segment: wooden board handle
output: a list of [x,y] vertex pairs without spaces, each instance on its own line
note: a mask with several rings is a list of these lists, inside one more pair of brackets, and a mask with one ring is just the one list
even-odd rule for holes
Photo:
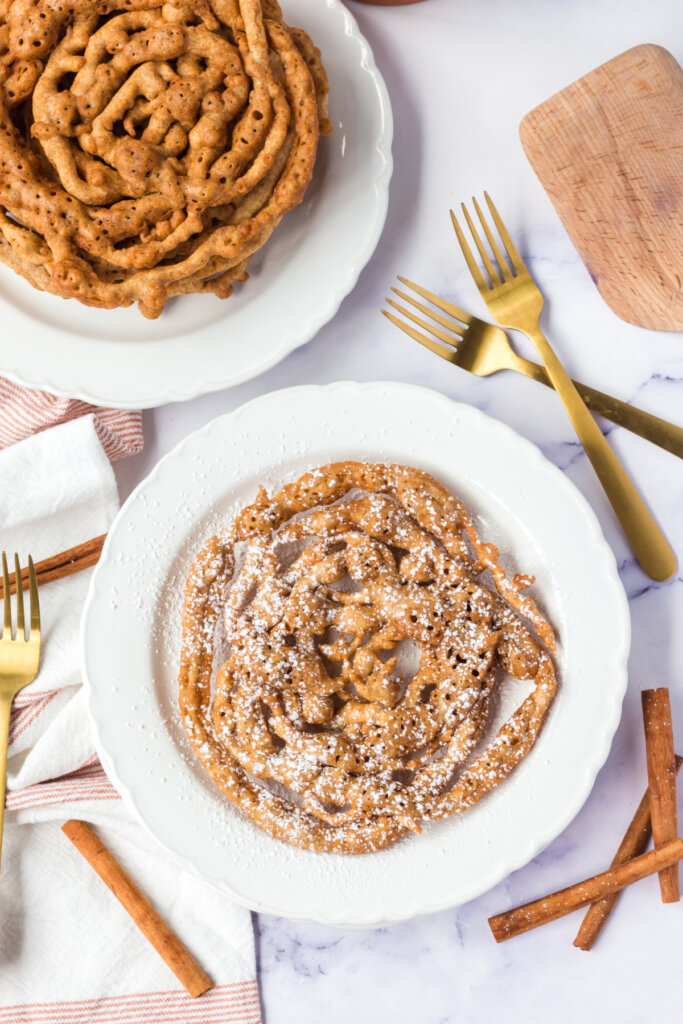
[[644,44],[626,51],[582,77],[527,114],[520,125],[521,145],[601,295],[615,313],[628,322],[655,330],[683,331],[683,190],[683,72],[673,55],[658,45]]

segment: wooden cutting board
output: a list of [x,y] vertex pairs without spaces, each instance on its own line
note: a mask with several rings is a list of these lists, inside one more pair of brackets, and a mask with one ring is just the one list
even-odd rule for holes
[[668,50],[649,44],[632,48],[586,75],[527,114],[519,126],[525,152],[605,301],[619,317],[633,324],[657,330],[683,331],[683,71]]

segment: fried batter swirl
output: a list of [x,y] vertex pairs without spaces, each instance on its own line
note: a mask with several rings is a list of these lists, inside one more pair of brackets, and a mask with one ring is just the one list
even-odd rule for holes
[[[509,579],[500,565],[496,548],[483,542],[463,504],[427,473],[406,467],[343,462],[310,472],[269,498],[264,489],[227,530],[208,541],[194,562],[186,587],[179,694],[183,721],[196,753],[222,791],[258,825],[276,837],[304,848],[340,853],[361,853],[381,849],[424,821],[462,812],[498,784],[531,749],[555,692],[553,629],[525,591],[533,578],[517,575]],[[503,671],[533,684],[531,691],[484,751],[471,758],[488,720],[491,699]],[[217,626],[223,617],[230,653],[214,679]],[[397,671],[400,649],[419,651],[419,666],[411,679]],[[235,547],[246,543],[246,557],[238,568]],[[480,581],[487,570],[494,587]]]

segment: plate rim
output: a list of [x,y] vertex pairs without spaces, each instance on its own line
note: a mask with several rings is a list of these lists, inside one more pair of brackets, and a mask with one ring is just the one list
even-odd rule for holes
[[[394,381],[363,382],[344,380],[321,385],[315,384],[298,385],[267,392],[248,401],[229,413],[222,414],[188,435],[163,456],[123,503],[109,530],[100,559],[93,572],[81,620],[80,652],[87,707],[98,753],[113,784],[137,819],[176,862],[217,887],[237,903],[255,912],[273,914],[295,920],[314,922],[341,928],[377,928],[462,906],[484,894],[527,864],[565,831],[584,805],[607,758],[621,718],[623,702],[628,684],[628,662],[631,634],[631,620],[628,599],[618,574],[616,558],[604,535],[596,514],[584,495],[561,469],[551,462],[535,444],[506,424],[475,406],[452,399],[430,387]],[[249,408],[285,394],[319,393],[349,388],[367,392],[376,389],[418,392],[460,414],[486,421],[526,449],[529,456],[549,470],[579,508],[593,539],[602,551],[605,571],[615,598],[615,617],[619,619],[620,649],[614,651],[614,682],[609,716],[605,716],[602,732],[593,740],[591,765],[585,768],[573,803],[567,804],[549,830],[539,829],[533,840],[520,845],[517,856],[499,863],[488,879],[476,885],[455,903],[451,900],[437,900],[410,911],[387,912],[385,916],[370,915],[362,920],[342,921],[337,916],[316,916],[276,907],[245,897],[222,878],[212,877],[198,868],[192,860],[179,854],[158,837],[142,816],[130,788],[119,779],[114,760],[103,746],[98,722],[93,709],[94,692],[87,665],[86,642],[88,616],[98,597],[97,588],[116,530],[121,527],[128,509],[163,470],[165,465],[175,459],[197,438],[219,428],[219,424],[237,420]]]
[[[324,307],[294,330],[259,363],[241,372],[215,377],[207,376],[189,387],[183,387],[181,382],[145,398],[122,399],[103,394],[86,385],[62,385],[53,383],[38,369],[33,373],[14,368],[1,368],[2,375],[14,383],[31,389],[44,391],[61,398],[75,399],[102,407],[126,410],[149,409],[173,402],[185,401],[242,384],[267,372],[299,348],[313,340],[318,333],[336,314],[344,300],[353,290],[376,249],[382,234],[388,213],[389,189],[394,167],[392,148],[394,129],[393,113],[388,88],[375,60],[371,45],[362,32],[356,18],[341,0],[323,0],[328,10],[341,16],[344,22],[344,34],[357,42],[360,49],[359,68],[369,73],[376,87],[382,128],[372,154],[379,157],[377,171],[372,180],[376,202],[374,223],[364,246],[349,266],[346,276],[330,289],[329,300]],[[61,327],[49,327],[55,343],[72,336]],[[19,313],[19,324],[26,319],[25,314]],[[42,330],[40,323],[36,323],[35,330]]]

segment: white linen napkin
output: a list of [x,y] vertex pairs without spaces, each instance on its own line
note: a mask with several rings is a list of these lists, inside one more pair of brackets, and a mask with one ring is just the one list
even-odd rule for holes
[[59,397],[49,393],[22,386],[0,376],[0,449],[14,444],[38,432],[87,414],[92,413],[96,433],[109,459],[113,461],[140,452],[143,447],[142,420],[140,411],[96,407],[81,400]]
[[[41,587],[42,650],[40,671],[35,681],[17,696],[11,722],[4,840],[0,882],[0,1020],[5,1024],[114,1024],[212,1024],[259,1024],[260,1016],[251,916],[212,887],[175,864],[126,810],[96,756],[79,673],[79,623],[92,569]],[[0,547],[25,563],[30,552],[36,561],[106,532],[118,508],[115,478],[89,415],[33,436],[0,453]],[[193,1001],[96,874],[61,832],[61,824],[72,816],[93,823],[107,845],[216,984],[212,990]]]

